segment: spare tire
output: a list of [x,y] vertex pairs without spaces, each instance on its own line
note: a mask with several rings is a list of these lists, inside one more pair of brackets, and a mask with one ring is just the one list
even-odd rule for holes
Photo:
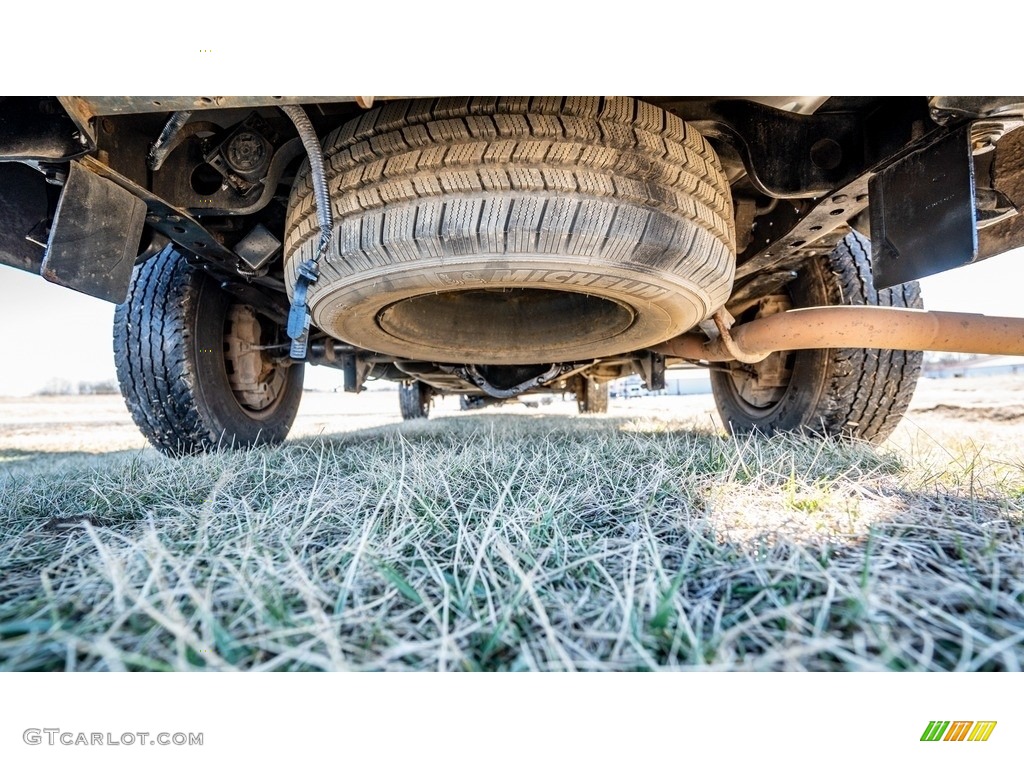
[[[734,229],[729,185],[713,149],[697,131],[661,108],[629,98],[449,98],[392,102],[342,126],[324,140],[328,182],[334,216],[334,240],[320,264],[321,279],[308,292],[313,324],[345,342],[382,353],[446,363],[529,364],[591,359],[648,347],[688,330],[723,305],[730,292],[735,264]],[[286,231],[286,273],[291,292],[300,263],[314,255],[319,233],[307,163],[297,178],[289,203]]]

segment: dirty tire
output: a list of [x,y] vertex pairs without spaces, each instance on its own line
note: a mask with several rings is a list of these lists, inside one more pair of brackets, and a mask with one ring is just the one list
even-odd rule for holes
[[400,382],[399,389],[399,399],[400,409],[403,420],[422,419],[428,418],[432,397],[431,388],[422,381]]
[[[720,415],[732,433],[754,431],[770,434],[782,431],[805,431],[832,436],[846,436],[880,443],[892,433],[908,407],[922,367],[923,352],[911,351],[864,349],[830,349],[786,353],[791,374],[784,391],[775,403],[754,407],[740,393],[740,375],[752,368],[733,363],[736,374],[723,370],[711,370],[712,387]],[[789,289],[792,307],[858,305],[924,308],[917,281],[878,291],[873,288],[870,241],[855,232],[845,237],[830,254],[811,261]]]
[[578,412],[582,414],[600,414],[607,413],[609,402],[609,386],[607,382],[599,383],[589,378],[585,378],[577,397]]
[[295,365],[273,373],[282,377],[279,392],[270,404],[258,411],[244,405],[233,391],[225,357],[226,330],[232,299],[211,279],[191,266],[180,253],[169,248],[136,268],[126,302],[117,306],[114,318],[114,345],[115,361],[121,392],[135,422],[150,442],[163,453],[177,457],[216,449],[278,443],[284,440],[294,419],[302,393],[303,365]]
[[[308,292],[313,322],[334,336],[367,349],[410,358],[453,363],[526,364],[587,359],[636,350],[684,332],[718,308],[728,298],[735,266],[735,240],[730,189],[715,152],[699,132],[659,107],[629,98],[451,98],[397,101],[369,111],[330,134],[323,142],[335,224],[332,245],[320,264],[321,278]],[[290,196],[285,239],[286,273],[291,291],[300,263],[312,257],[320,239],[308,164],[302,168]]]

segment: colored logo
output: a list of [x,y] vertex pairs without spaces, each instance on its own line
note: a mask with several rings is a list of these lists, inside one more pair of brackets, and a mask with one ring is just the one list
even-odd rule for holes
[[988,741],[998,721],[930,721],[921,737],[920,741]]

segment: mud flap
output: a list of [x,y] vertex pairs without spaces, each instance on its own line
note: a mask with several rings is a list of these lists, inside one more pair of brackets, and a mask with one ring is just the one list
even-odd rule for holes
[[876,289],[888,288],[973,262],[978,252],[975,169],[970,140],[970,127],[965,125],[937,143],[901,159],[870,180],[869,191],[874,282]]
[[115,303],[125,301],[139,248],[147,209],[146,204],[134,195],[116,184],[87,170],[78,161],[72,161],[50,232],[46,254],[43,260],[41,274],[48,281]]

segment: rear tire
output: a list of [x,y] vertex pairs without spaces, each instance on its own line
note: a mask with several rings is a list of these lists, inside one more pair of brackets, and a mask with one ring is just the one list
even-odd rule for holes
[[[893,432],[906,410],[915,389],[923,361],[922,351],[863,349],[820,349],[791,352],[780,352],[755,365],[732,363],[711,372],[712,388],[721,418],[732,433],[758,431],[768,434],[786,431],[807,431],[823,435],[852,437],[880,443]],[[877,291],[873,286],[870,241],[855,232],[845,237],[832,252],[809,263],[789,288],[788,296],[770,297],[744,314],[740,321],[786,309],[817,306],[860,305],[923,308],[919,285],[916,281]]]
[[432,390],[428,385],[421,381],[402,382],[399,387],[399,399],[400,409],[403,420],[424,419],[428,418],[432,399]]
[[584,378],[577,395],[577,401],[579,413],[584,414],[602,414],[607,413],[609,402],[609,383],[599,383],[589,378]]
[[117,374],[122,394],[138,428],[157,449],[170,456],[188,455],[224,447],[246,447],[283,442],[294,419],[302,393],[304,365],[274,366],[261,353],[244,351],[251,343],[270,344],[284,341],[283,332],[231,298],[203,272],[192,267],[178,251],[167,249],[135,269],[127,300],[116,308],[114,320],[114,349]]

